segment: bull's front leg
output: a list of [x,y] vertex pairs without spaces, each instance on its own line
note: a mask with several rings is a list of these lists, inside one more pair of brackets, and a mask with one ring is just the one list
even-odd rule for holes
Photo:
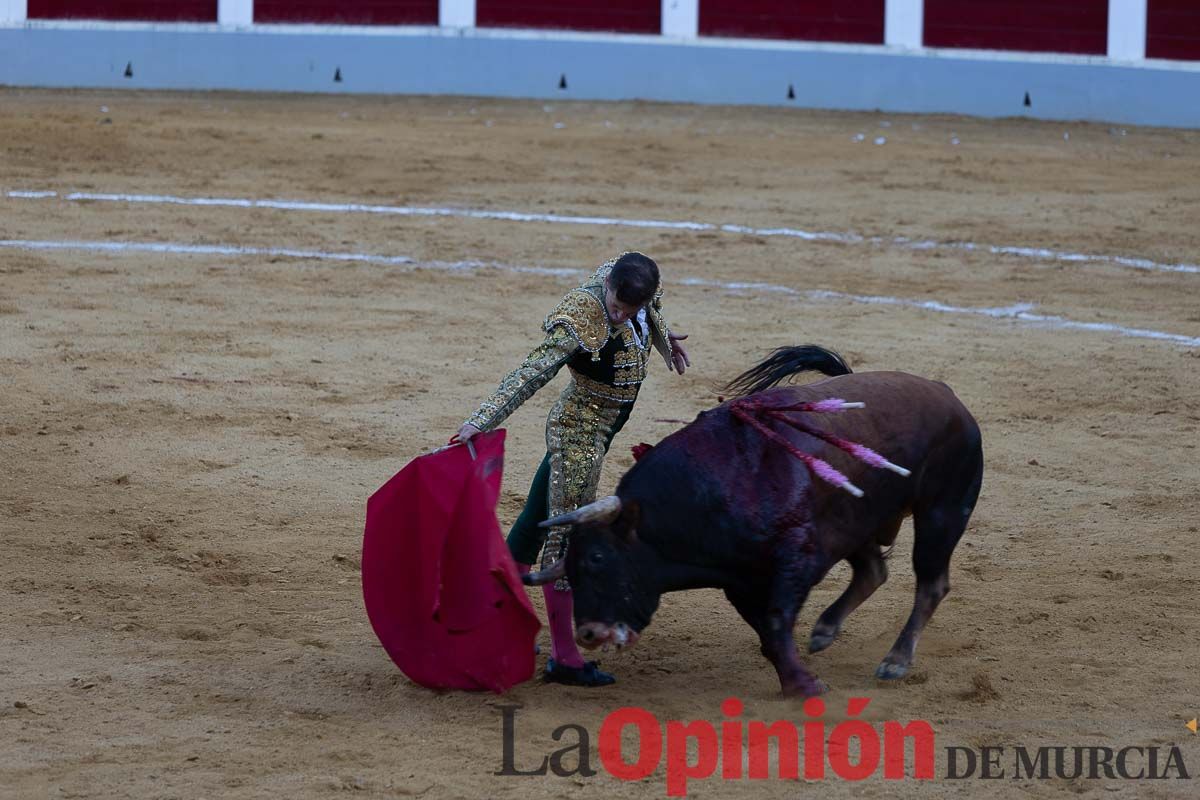
[[761,652],[774,666],[778,674],[782,690],[785,694],[809,696],[821,693],[825,687],[806,670],[799,660],[791,632],[796,616],[796,609],[790,613],[778,607],[773,600],[774,592],[768,586],[753,589],[739,590],[726,589],[726,596],[745,620],[756,632],[760,638]]
[[782,692],[786,695],[813,696],[825,692],[827,688],[824,683],[811,674],[801,662],[797,653],[792,629],[799,609],[773,608],[768,613],[768,634],[761,637],[763,655],[771,661],[777,672]]
[[813,696],[824,692],[826,687],[805,668],[799,659],[793,635],[795,620],[811,588],[820,578],[824,571],[812,546],[813,539],[807,525],[783,530],[775,536],[770,579],[765,586],[747,592],[737,597],[730,593],[730,599],[759,635],[762,654],[775,666],[783,693],[789,695]]
[[775,569],[767,615],[768,636],[762,640],[763,653],[774,665],[779,676],[782,692],[787,695],[813,696],[825,692],[827,687],[804,667],[797,652],[793,632],[796,619],[812,587],[820,578],[822,571],[811,549],[811,538],[807,529],[793,529],[783,533],[778,541]]

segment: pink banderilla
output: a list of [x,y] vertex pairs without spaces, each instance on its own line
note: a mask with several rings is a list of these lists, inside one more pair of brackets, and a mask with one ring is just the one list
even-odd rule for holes
[[862,497],[864,493],[843,474],[826,461],[801,450],[783,436],[765,425],[756,414],[780,421],[802,432],[823,440],[871,466],[890,470],[904,477],[911,475],[910,471],[891,462],[870,448],[817,429],[800,420],[790,418],[786,414],[797,412],[836,413],[849,409],[866,407],[862,402],[847,402],[839,398],[830,398],[819,401],[772,408],[765,407],[757,401],[748,398],[731,403],[731,412],[768,438],[780,444],[791,454],[802,461],[811,472],[832,485],[842,488],[856,497]]

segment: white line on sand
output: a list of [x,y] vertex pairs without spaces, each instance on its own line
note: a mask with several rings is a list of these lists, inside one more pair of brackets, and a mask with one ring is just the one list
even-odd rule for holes
[[[669,230],[712,231],[768,237],[786,237],[807,241],[887,246],[913,250],[953,250],[986,253],[1041,261],[1108,264],[1149,271],[1200,274],[1200,265],[1185,263],[1165,263],[1141,257],[1080,253],[1046,248],[1006,245],[990,245],[957,241],[913,240],[906,237],[867,237],[850,233],[805,230],[786,227],[759,228],[739,225],[684,221],[633,219],[439,207],[401,206],[240,198],[214,198],[165,195],[74,192],[61,195],[65,200],[77,202],[107,202],[253,208],[334,213],[363,213],[402,216],[449,217],[525,222],[626,227]],[[41,199],[59,197],[58,193],[51,191],[8,191],[7,196],[14,199]]]
[[[686,277],[667,282],[678,285],[759,294],[779,294],[816,302],[827,301],[912,308],[948,314],[970,315],[1013,320],[1042,327],[1105,333],[1169,342],[1191,348],[1200,348],[1200,338],[1108,323],[1076,321],[1059,316],[1035,313],[1033,304],[1019,304],[1002,307],[975,307],[950,305],[939,301],[907,299],[886,296],[860,295],[827,290],[800,290],[778,284],[722,281]],[[511,265],[482,261],[442,262],[419,262],[407,256],[389,256],[361,253],[329,252],[288,248],[264,248],[218,245],[193,245],[164,243],[85,241],[0,240],[0,248],[32,250],[77,250],[108,253],[139,252],[200,255],[261,256],[378,264],[416,269],[455,271],[495,269],[507,272],[561,277],[584,276],[588,271],[572,268],[555,268]]]

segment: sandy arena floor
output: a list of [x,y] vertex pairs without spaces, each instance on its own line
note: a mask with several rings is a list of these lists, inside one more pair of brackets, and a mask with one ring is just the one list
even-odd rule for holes
[[[928,719],[937,731],[939,777],[946,746],[1027,745],[1179,746],[1190,773],[1200,772],[1200,741],[1183,724],[1199,714],[1200,570],[1197,467],[1200,411],[1200,273],[954,247],[951,242],[1142,258],[1164,267],[1200,261],[1200,133],[1087,125],[747,109],[430,99],[28,92],[0,91],[0,505],[0,797],[257,798],[261,797],[612,798],[665,796],[664,772],[630,785],[611,778],[501,777],[500,703],[518,703],[517,762],[525,769],[556,748],[554,728],[578,722],[595,737],[607,712],[639,704],[663,718],[719,720],[724,697],[742,697],[750,719],[801,719],[798,701],[785,700],[753,634],[715,590],[671,595],[636,649],[603,657],[621,682],[607,691],[569,690],[530,682],[502,697],[431,693],[408,682],[378,646],[361,607],[358,562],[366,497],[412,457],[441,443],[536,341],[540,320],[575,279],[508,270],[506,265],[587,269],[623,249],[644,249],[664,268],[667,318],[689,334],[696,367],[681,379],[657,363],[633,418],[613,447],[602,490],[631,465],[630,444],[656,441],[716,401],[714,388],[776,345],[818,341],[842,352],[857,370],[902,369],[949,382],[983,425],[987,463],[983,496],[951,571],[954,589],[922,639],[914,675],[894,686],[871,677],[911,608],[910,528],[902,531],[889,582],[851,618],[839,642],[807,662],[827,684],[833,723],[851,696],[870,696],[870,721]],[[806,786],[784,781],[694,781],[690,797],[1013,796],[1196,797],[1193,781],[999,780],[842,782]],[[464,208],[794,228],[864,236],[864,242],[736,232],[252,208],[65,200],[74,191]],[[501,523],[512,522],[543,447],[542,421],[563,377],[511,419]],[[256,254],[31,249],[65,241],[234,246],[412,257],[417,265]],[[849,575],[841,568],[814,592],[797,627],[801,639]],[[1131,328],[1195,340],[1138,338]],[[56,197],[13,197],[10,191],[59,192]],[[1015,318],[1020,302],[1043,320]],[[935,241],[918,249],[895,237]],[[450,271],[461,260],[491,265]]]

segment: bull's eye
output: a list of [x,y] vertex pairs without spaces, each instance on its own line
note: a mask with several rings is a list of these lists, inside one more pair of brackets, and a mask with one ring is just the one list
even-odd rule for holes
[[590,566],[597,567],[603,566],[605,559],[604,554],[600,551],[592,551],[588,556],[588,563]]

